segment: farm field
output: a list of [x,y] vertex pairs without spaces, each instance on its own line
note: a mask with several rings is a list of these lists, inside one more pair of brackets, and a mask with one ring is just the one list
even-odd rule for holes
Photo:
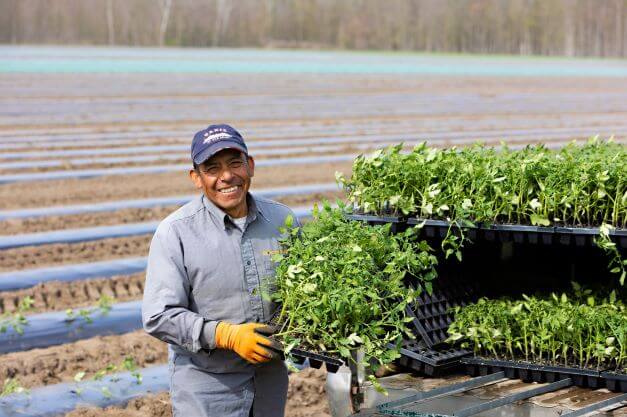
[[[114,324],[98,327],[110,310],[115,318],[121,303],[130,303],[132,315],[143,290],[142,258],[146,257],[154,224],[196,193],[187,175],[189,164],[188,148],[194,133],[211,122],[228,122],[242,133],[258,163],[251,190],[305,212],[317,201],[345,197],[333,186],[336,170],[349,176],[354,155],[403,141],[410,147],[425,140],[432,146],[468,145],[480,140],[496,146],[502,141],[515,148],[540,141],[557,148],[574,139],[582,141],[593,135],[627,141],[627,79],[620,63],[612,62],[612,72],[603,71],[596,60],[507,60],[508,72],[483,74],[477,70],[445,72],[402,70],[413,62],[403,55],[383,54],[377,57],[399,67],[395,74],[368,66],[370,56],[356,61],[364,71],[331,71],[319,66],[306,69],[219,72],[211,69],[183,72],[141,70],[128,66],[128,54],[133,52],[142,64],[191,58],[197,51],[85,48],[2,48],[0,87],[0,290],[0,314],[8,318],[24,315],[23,337],[10,327],[2,340],[13,340],[0,355],[0,384],[8,378],[37,396],[40,388],[66,383],[72,388],[77,374],[86,382],[108,367],[110,373],[126,370],[121,365],[129,356],[139,370],[167,363],[166,346],[133,327],[138,316],[120,316],[130,324],[122,330]],[[324,393],[324,371],[308,369],[291,377],[288,417],[329,416]],[[100,329],[91,337],[58,338],[58,343],[18,346],[51,313],[61,323],[67,309],[89,311],[91,323],[79,316],[74,322]],[[130,416],[170,415],[168,394],[162,392],[144,393],[119,410],[78,410],[66,415],[79,416],[101,415]],[[72,73],[34,65],[51,59],[60,65],[96,57],[114,68],[123,61],[120,71],[70,67]],[[291,56],[286,52],[248,51],[256,59],[281,63]],[[447,56],[447,65],[457,67],[467,64],[466,58]],[[0,396],[0,415],[13,415],[4,400]],[[335,55],[311,54],[310,60],[333,60]],[[307,52],[294,53],[299,61],[308,62]],[[32,306],[23,308],[26,297],[32,298]],[[556,68],[571,68],[562,77]]]

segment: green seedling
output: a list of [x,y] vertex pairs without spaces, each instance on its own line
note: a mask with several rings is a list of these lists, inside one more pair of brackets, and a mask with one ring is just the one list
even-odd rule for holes
[[[128,355],[119,365],[112,364],[108,364],[103,368],[94,373],[91,379],[93,381],[102,381],[104,377],[120,370],[129,371],[135,379],[135,383],[138,385],[142,384],[143,380],[143,376],[139,371],[134,358]],[[79,384],[84,381],[86,375],[86,371],[80,371],[74,375],[73,379],[75,383],[74,393],[79,396],[85,391]],[[100,391],[106,398],[110,398],[111,392],[107,386],[101,386]],[[114,378],[110,378],[110,382],[115,383],[119,382],[119,378]]]
[[[390,226],[373,226],[346,220],[343,214],[344,208],[339,201],[340,208],[333,210],[327,202],[320,208],[314,206],[313,219],[301,228],[290,228],[290,220],[282,230],[285,237],[282,241],[284,253],[273,257],[278,264],[276,271],[276,291],[272,297],[282,305],[277,321],[283,325],[277,335],[282,340],[288,352],[295,346],[351,360],[351,352],[360,348],[364,353],[364,364],[373,368],[398,358],[401,340],[411,334],[408,325],[410,320],[405,314],[405,307],[414,301],[420,290],[406,287],[405,282],[411,276],[429,292],[435,273],[436,258],[427,243],[418,240],[416,230],[411,229],[397,235],[390,231]],[[389,349],[388,344],[394,345],[397,349]]]
[[401,153],[402,144],[377,151],[371,155],[355,158],[350,180],[337,173],[336,179],[345,188],[349,201],[361,211],[368,213],[390,213],[416,216],[425,219],[437,219],[449,221],[451,226],[441,248],[446,257],[453,256],[461,260],[463,247],[467,240],[464,229],[478,223],[497,224],[522,224],[540,226],[599,227],[601,232],[596,244],[609,255],[609,269],[624,283],[627,265],[611,240],[609,232],[612,227],[626,228],[627,224],[627,152],[625,146],[611,141],[602,141],[595,137],[582,147],[572,143],[557,151],[552,151],[541,145],[528,146],[523,149],[513,151],[504,146],[499,151],[479,145],[458,149],[454,148],[444,149],[429,148],[423,143],[408,153]]
[[131,374],[135,379],[137,385],[138,385],[142,384],[143,380],[142,374],[137,370],[137,366],[133,357],[127,356],[124,360],[121,365],[121,368],[127,371],[131,372]]
[[107,295],[103,294],[99,299],[96,307],[88,309],[66,309],[66,321],[73,321],[78,319],[82,319],[85,323],[90,324],[94,321],[93,315],[98,314],[101,316],[105,316],[110,312],[111,308],[114,298]]
[[19,303],[15,312],[11,313],[6,313],[0,316],[0,333],[5,333],[11,327],[18,335],[22,335],[24,332],[24,326],[28,325],[28,321],[25,315],[28,311],[32,310],[32,307],[35,301],[29,296],[25,296]]
[[13,394],[28,394],[29,390],[23,387],[20,383],[18,379],[12,378],[7,378],[4,382],[2,388],[0,392],[0,397],[2,397]]
[[476,355],[511,360],[524,360],[537,363],[585,368],[622,370],[626,364],[627,309],[623,301],[617,299],[614,291],[606,297],[598,297],[575,283],[573,294],[553,294],[549,297],[543,298],[525,296],[519,300],[500,299],[496,300],[481,299],[475,304],[455,309],[455,320],[449,327],[449,342],[473,349]]

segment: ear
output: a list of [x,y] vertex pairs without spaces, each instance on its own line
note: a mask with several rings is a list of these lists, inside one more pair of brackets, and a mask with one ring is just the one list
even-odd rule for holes
[[254,159],[252,156],[248,156],[248,162],[247,167],[248,165],[248,171],[249,177],[253,177],[254,175],[254,170],[255,164]]
[[197,189],[202,189],[203,186],[201,178],[199,173],[195,169],[191,169],[189,172],[190,179],[191,179]]

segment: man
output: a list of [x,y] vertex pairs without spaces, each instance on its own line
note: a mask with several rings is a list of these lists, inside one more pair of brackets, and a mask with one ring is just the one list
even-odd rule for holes
[[286,368],[274,349],[281,347],[269,337],[274,329],[259,323],[268,322],[276,306],[264,294],[272,291],[275,269],[271,256],[279,250],[278,229],[292,212],[288,207],[272,201],[252,196],[248,191],[254,174],[254,159],[249,155],[242,136],[229,125],[210,125],[194,135],[191,150],[193,167],[190,171],[191,180],[203,194],[170,215],[159,224],[150,247],[142,311],[144,330],[169,344],[170,391],[174,416],[185,417],[279,417],[284,415],[288,381]]

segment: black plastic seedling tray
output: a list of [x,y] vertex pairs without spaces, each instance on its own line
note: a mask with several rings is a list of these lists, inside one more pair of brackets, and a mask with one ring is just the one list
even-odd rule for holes
[[627,393],[627,374],[620,374],[612,372],[602,372],[601,376],[605,381],[606,386],[610,391]]
[[305,362],[305,358],[309,360],[309,366],[316,369],[320,369],[323,363],[324,363],[327,371],[331,373],[335,373],[339,370],[337,369],[345,363],[342,360],[329,356],[304,350],[294,348],[290,352],[294,359],[297,364],[301,364]]
[[431,295],[423,289],[417,299],[406,307],[406,315],[413,318],[412,323],[415,329],[427,347],[433,348],[444,343],[448,336],[448,329],[454,318],[453,308],[457,306],[464,306],[476,300],[475,291],[473,285],[458,278],[442,275],[433,282],[433,289]]
[[607,385],[607,373],[588,369],[554,366],[547,366],[523,362],[502,360],[494,360],[474,357],[472,358],[465,358],[460,361],[466,366],[466,372],[471,376],[486,375],[493,372],[504,371],[507,378],[514,379],[520,379],[526,382],[550,383],[566,378],[571,378],[574,385],[579,387],[595,389],[607,387],[612,390],[616,387],[621,388],[621,386],[627,387],[627,379],[615,384],[611,387]]
[[[473,241],[478,239],[493,242],[507,242],[584,247],[593,245],[595,237],[599,236],[599,229],[588,227],[544,227],[528,225],[510,224],[478,224],[474,227],[463,227],[467,238]],[[444,220],[424,219],[393,215],[355,214],[351,214],[346,217],[353,220],[365,221],[369,224],[392,224],[392,231],[403,231],[408,227],[423,223],[423,231],[427,237],[437,237],[442,238],[446,236],[450,227],[450,223]],[[620,249],[627,249],[627,229],[615,229],[610,232],[610,236]]]
[[400,232],[406,230],[408,226],[407,219],[404,217],[392,215],[385,215],[381,216],[377,215],[357,214],[347,214],[345,218],[352,220],[365,222],[370,225],[378,225],[391,224],[391,232],[395,233]]
[[[291,348],[290,354],[295,362],[298,364],[303,364],[307,358],[309,362],[309,366],[316,369],[320,369],[323,363],[325,364],[326,370],[331,373],[336,373],[340,366],[341,366],[345,363],[341,359],[320,353],[311,352],[303,349]],[[278,314],[278,309],[269,322],[273,326],[281,327],[282,326],[277,322]],[[283,360],[285,359],[285,355],[283,351],[279,351]]]
[[[527,225],[507,224],[479,224],[474,227],[465,227],[464,231],[470,240],[483,240],[491,242],[509,242],[548,245],[575,246],[582,247],[594,245],[594,240],[599,234],[599,228],[575,227],[543,227]],[[450,222],[439,220],[427,220],[416,218],[407,218],[407,225],[424,224],[423,229],[427,237],[445,237],[450,227]],[[616,242],[619,248],[627,249],[627,229],[615,229],[610,232],[611,239]]]
[[422,343],[414,341],[404,341],[400,352],[402,357],[398,361],[401,366],[429,376],[439,376],[445,373],[461,366],[461,359],[473,353],[464,349],[454,349],[450,348],[442,349],[429,349]]

